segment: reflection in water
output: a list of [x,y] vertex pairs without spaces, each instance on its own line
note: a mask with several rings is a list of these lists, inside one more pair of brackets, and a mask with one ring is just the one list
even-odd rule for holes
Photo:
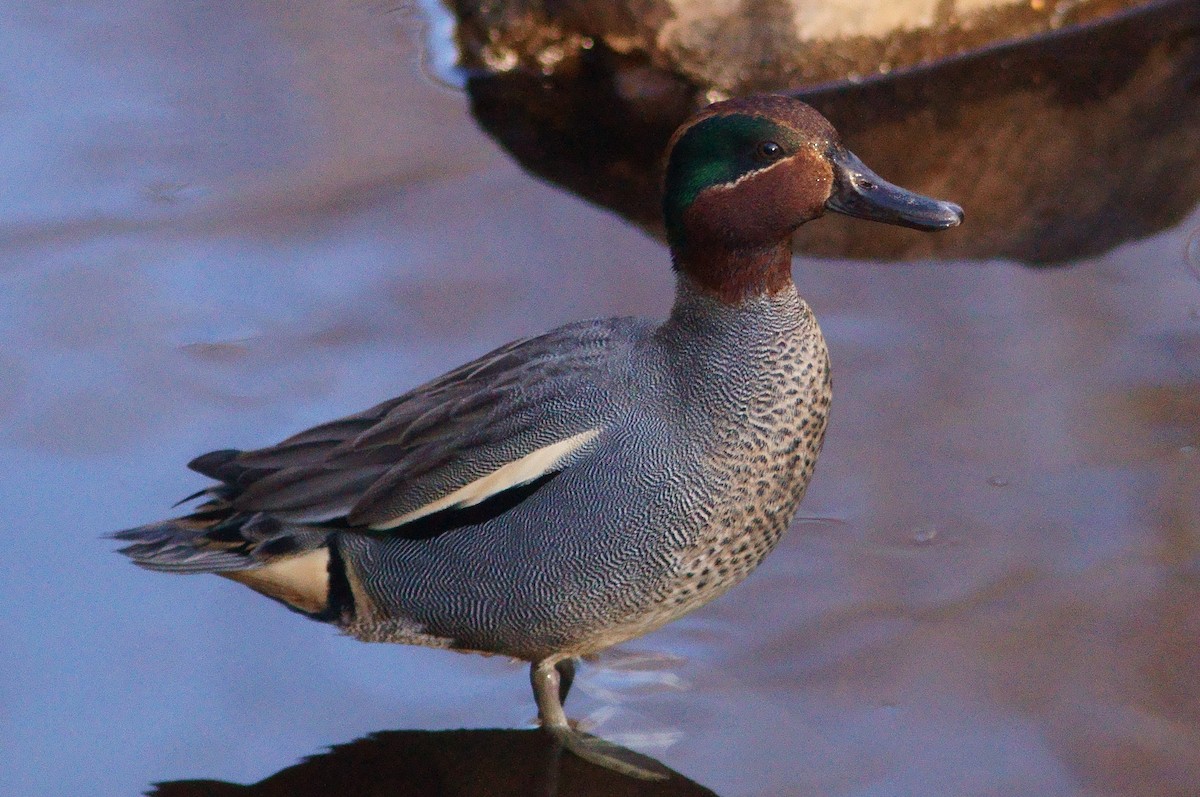
[[[1193,166],[1200,151],[1200,94],[1194,86],[1200,64],[1200,4],[1192,0],[1164,0],[1124,14],[908,70],[815,86],[775,84],[816,107],[834,123],[848,146],[889,180],[929,195],[951,197],[965,208],[970,223],[941,236],[929,236],[890,227],[864,231],[840,218],[804,228],[796,237],[796,250],[831,257],[889,258],[1011,258],[1034,264],[1056,263],[1102,253],[1119,244],[1177,224],[1200,200],[1200,171]],[[707,96],[707,87],[646,61],[596,44],[553,73],[483,70],[467,81],[473,110],[482,125],[529,170],[659,232],[660,154],[674,126]]]
[[[475,127],[465,99],[423,80],[411,17],[374,4],[299,0],[286,4],[99,0],[85,4],[26,3],[0,26],[0,62],[8,79],[0,106],[0,360],[0,488],[6,561],[0,575],[0,794],[129,797],[155,781],[205,777],[254,784],[324,746],[384,728],[523,727],[533,719],[526,671],[501,660],[361,644],[294,617],[236,584],[133,573],[100,536],[157,514],[193,484],[178,463],[223,444],[258,445],[401,391],[510,339],[583,317],[662,314],[670,286],[661,246],[620,220],[526,176]],[[641,751],[647,734],[675,734],[657,759],[727,797],[808,793],[833,797],[1196,796],[1200,759],[1200,286],[1185,257],[1200,214],[1170,231],[1067,269],[1033,271],[1009,262],[930,264],[796,260],[795,273],[830,339],[835,377],[834,416],[805,510],[837,522],[797,523],[763,567],[734,593],[624,650],[667,654],[655,671],[687,681],[688,695],[599,672],[615,651],[582,671],[571,715],[598,719],[618,700],[619,713],[593,732]],[[1147,115],[1096,121],[1124,128],[1176,107],[1146,94]],[[649,71],[629,90],[670,93]],[[1145,129],[1147,156],[1162,157],[1154,129]],[[596,190],[632,177],[614,168]],[[1194,179],[1194,159],[1171,179]]]
[[424,74],[435,83],[460,91],[465,89],[466,79],[466,71],[459,65],[459,52],[454,42],[455,36],[455,17],[441,0],[418,0],[424,27],[423,37],[424,47],[421,66]]
[[553,736],[540,730],[494,730],[416,731],[383,731],[333,748],[248,786],[208,780],[177,781],[157,784],[150,797],[342,797],[386,794],[390,797],[594,797],[715,797],[715,793],[672,771],[665,781],[646,781],[629,778],[565,753]]

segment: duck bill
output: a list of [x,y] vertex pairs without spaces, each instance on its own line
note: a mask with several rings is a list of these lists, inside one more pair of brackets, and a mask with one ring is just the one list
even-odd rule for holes
[[956,204],[923,196],[887,182],[878,176],[851,152],[839,146],[829,155],[834,169],[834,180],[832,193],[825,205],[826,209],[854,217],[928,231],[945,229],[959,225],[964,219],[963,210]]

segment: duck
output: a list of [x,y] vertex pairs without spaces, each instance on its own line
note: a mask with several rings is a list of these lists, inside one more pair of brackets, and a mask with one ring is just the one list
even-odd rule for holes
[[779,95],[757,95],[713,103],[688,118],[668,141],[662,211],[677,288],[667,319],[619,318],[580,321],[502,346],[396,398],[254,450],[223,449],[198,456],[188,467],[215,482],[188,499],[197,502],[187,514],[116,533],[121,552],[148,571],[221,575],[362,641],[400,643],[503,656],[527,662],[540,724],[580,757],[636,777],[658,778],[605,741],[576,729],[563,710],[579,660],[651,631],[717,598],[750,574],[778,543],[797,511],[823,443],[831,400],[831,372],[827,346],[815,317],[793,284],[791,238],[799,226],[830,212],[931,232],[955,227],[965,218],[959,205],[917,194],[884,181],[846,148],[823,115],[797,99]]

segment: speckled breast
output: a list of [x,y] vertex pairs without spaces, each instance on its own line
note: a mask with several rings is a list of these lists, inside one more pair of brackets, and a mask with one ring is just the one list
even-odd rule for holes
[[800,504],[822,446],[831,398],[831,379],[827,347],[813,314],[799,299],[801,324],[796,330],[775,335],[769,349],[754,359],[757,380],[747,380],[742,406],[730,414],[726,424],[716,426],[708,463],[715,487],[710,518],[693,544],[680,552],[678,577],[660,605],[669,615],[662,623],[711,601],[745,578],[773,549],[790,524]]

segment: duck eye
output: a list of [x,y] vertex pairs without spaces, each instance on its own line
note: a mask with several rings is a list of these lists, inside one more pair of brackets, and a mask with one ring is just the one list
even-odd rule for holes
[[773,141],[763,141],[758,144],[755,153],[757,159],[763,162],[771,162],[776,160],[782,156],[783,150],[779,144]]

